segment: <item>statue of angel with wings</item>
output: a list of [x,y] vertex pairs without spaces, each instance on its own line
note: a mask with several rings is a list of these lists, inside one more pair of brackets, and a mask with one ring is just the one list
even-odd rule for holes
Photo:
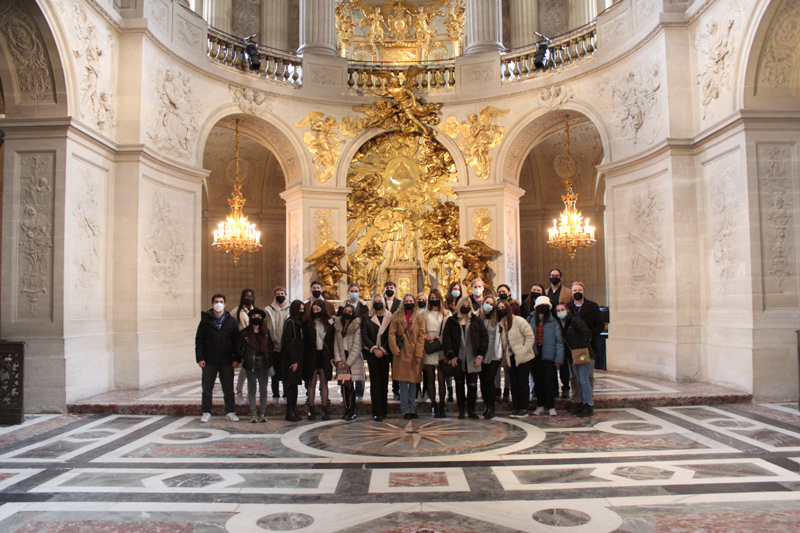
[[479,116],[473,113],[468,116],[467,122],[460,122],[454,117],[449,117],[446,124],[438,126],[442,131],[455,140],[460,134],[462,139],[458,142],[458,146],[465,158],[467,165],[475,169],[475,175],[483,179],[488,179],[490,175],[491,159],[487,152],[500,144],[504,135],[504,127],[492,123],[494,119],[508,114],[510,110],[501,110],[490,105],[481,110]]
[[337,284],[344,274],[349,272],[341,267],[341,260],[346,254],[345,246],[337,246],[336,242],[332,240],[325,240],[317,249],[314,253],[305,259],[309,264],[307,270],[315,270],[317,274],[317,280],[319,280],[322,286],[324,298],[328,300],[339,300],[338,288]]

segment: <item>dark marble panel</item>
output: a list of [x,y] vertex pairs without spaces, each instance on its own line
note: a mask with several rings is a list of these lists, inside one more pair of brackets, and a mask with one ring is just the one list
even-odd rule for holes
[[593,476],[594,468],[579,468],[577,469],[527,470],[514,470],[513,473],[520,483],[533,485],[537,484],[554,483],[598,482],[606,481],[598,479]]

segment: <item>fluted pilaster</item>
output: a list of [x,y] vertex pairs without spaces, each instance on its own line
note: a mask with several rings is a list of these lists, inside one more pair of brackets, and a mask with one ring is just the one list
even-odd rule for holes
[[261,35],[259,35],[259,43],[269,47],[281,50],[289,50],[289,44],[290,27],[289,14],[289,2],[286,0],[262,0],[261,15]]
[[511,34],[509,43],[512,48],[517,48],[531,44],[539,40],[539,38],[534,32],[539,30],[538,4],[538,0],[510,0],[509,23]]
[[569,7],[569,28],[572,29],[579,27],[586,24],[595,18],[597,14],[597,0],[571,0]]
[[500,51],[504,49],[502,42],[502,19],[501,0],[467,0],[466,11],[466,40],[465,55],[494,51]]
[[337,56],[335,21],[335,0],[300,0],[300,45],[297,53],[309,53],[319,55]]

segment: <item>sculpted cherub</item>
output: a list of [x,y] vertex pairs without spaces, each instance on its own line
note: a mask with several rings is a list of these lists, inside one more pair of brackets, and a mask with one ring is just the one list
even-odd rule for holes
[[488,262],[501,253],[499,250],[495,250],[479,240],[469,240],[463,247],[458,250],[462,257],[462,265],[468,272],[463,281],[464,285],[469,285],[475,279],[482,279],[487,289],[494,290],[491,281],[493,276],[493,272]]
[[305,259],[309,263],[308,270],[314,269],[323,288],[323,295],[325,299],[334,300],[339,299],[337,283],[348,271],[341,267],[341,259],[345,256],[346,251],[344,246],[336,246],[336,242],[331,239],[322,243],[313,254]]
[[467,122],[460,122],[454,117],[449,117],[447,123],[439,126],[442,131],[455,140],[460,134],[462,139],[458,142],[458,146],[465,158],[467,165],[475,169],[475,175],[483,179],[488,179],[490,175],[491,158],[488,154],[489,151],[499,145],[504,135],[504,127],[492,123],[495,118],[505,116],[510,110],[503,110],[489,106],[480,111],[480,115],[470,114]]
[[410,66],[405,73],[402,85],[398,77],[389,72],[381,71],[374,72],[373,74],[387,80],[385,87],[376,87],[370,90],[379,97],[390,99],[395,114],[395,118],[399,123],[400,129],[407,133],[409,129],[420,133],[429,138],[437,132],[430,126],[439,124],[438,112],[442,104],[438,103],[422,104],[411,89],[415,79],[420,73],[425,72],[426,67]]

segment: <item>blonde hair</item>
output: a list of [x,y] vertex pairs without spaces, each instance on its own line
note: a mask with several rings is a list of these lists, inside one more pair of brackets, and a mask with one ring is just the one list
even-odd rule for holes
[[579,281],[576,281],[571,284],[571,288],[573,288],[577,285],[581,287],[585,292],[585,287],[583,282]]
[[415,298],[415,302],[419,300],[420,297],[423,297],[426,302],[428,301],[428,297],[424,292],[419,292],[416,296]]
[[[470,307],[470,313],[472,309],[472,301],[469,296],[462,296],[458,301],[455,309],[456,311],[455,316],[460,319],[461,315],[461,307],[465,305]],[[466,315],[469,316],[469,313]]]
[[[408,293],[402,297],[401,302],[405,304],[405,299],[409,297],[414,299],[414,306],[412,310],[411,323],[416,319],[414,318],[420,316],[418,307],[416,305],[416,300],[412,294]],[[398,322],[398,325],[405,327],[405,314],[404,309],[400,309],[392,315],[392,320]]]
[[378,297],[383,304],[383,311],[385,311],[385,314],[390,316],[392,313],[387,307],[385,299],[381,294],[375,294],[370,300],[370,317],[375,316],[376,312],[374,308],[375,299]]

